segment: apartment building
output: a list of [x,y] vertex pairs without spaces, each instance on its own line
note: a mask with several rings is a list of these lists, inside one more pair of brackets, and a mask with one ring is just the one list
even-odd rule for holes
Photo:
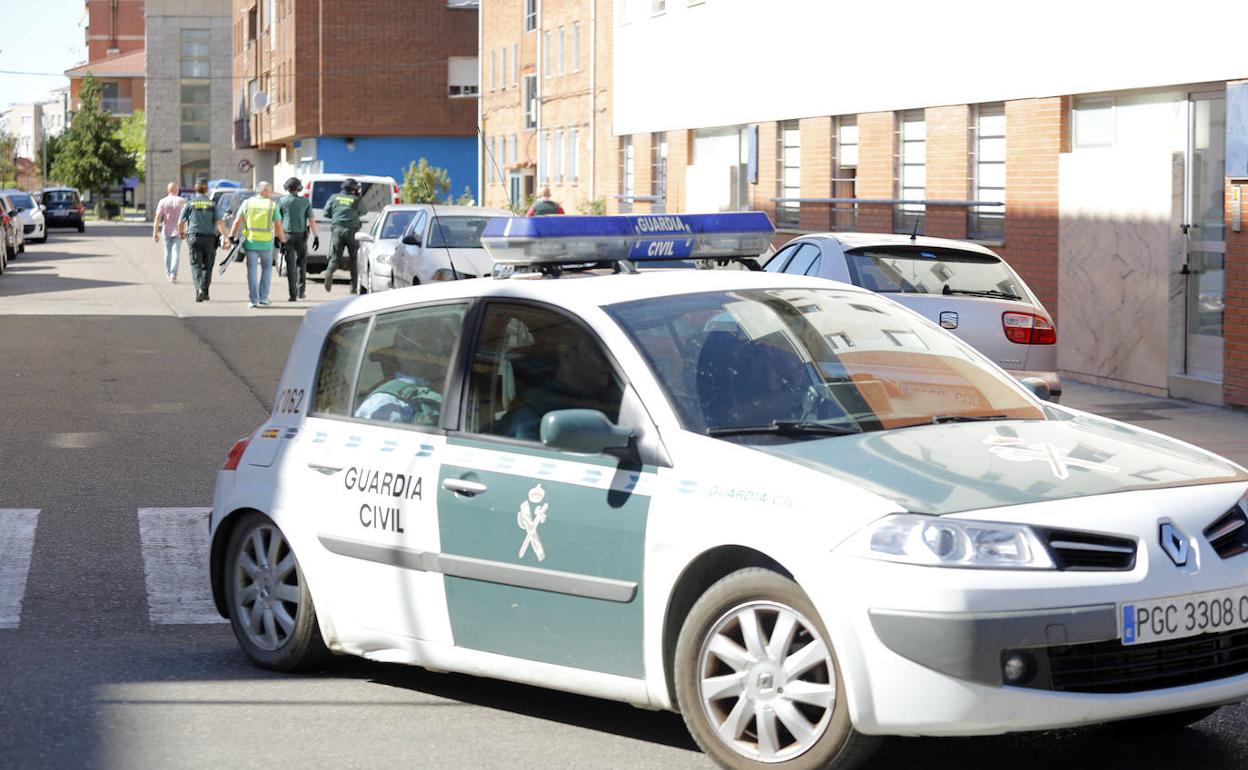
[[14,141],[13,152],[15,157],[33,160],[38,158],[43,136],[43,117],[42,104],[38,103],[15,104],[0,114],[0,125],[3,125],[5,131]]
[[83,25],[88,64],[143,49],[145,38],[145,0],[84,0]]
[[[231,78],[232,0],[146,0],[146,48],[138,53],[144,57],[144,69],[152,74],[147,91],[147,210],[151,212],[170,181],[189,189],[198,177],[254,181],[252,172],[262,166],[260,154],[254,150],[234,148],[232,116],[234,91]],[[270,179],[271,166],[261,178]]]
[[231,0],[232,63],[235,86],[231,104],[234,146],[265,152],[267,174],[279,179],[295,173],[346,173],[391,175],[400,180],[408,164],[421,158],[448,170],[454,197],[468,189],[476,198],[478,173],[476,150],[478,10],[476,0],[359,0],[348,9],[313,0]]
[[484,205],[522,209],[547,185],[568,212],[615,199],[615,144],[611,129],[611,105],[609,96],[612,1],[605,0],[481,0],[481,162]]
[[78,97],[83,80],[88,75],[95,77],[101,87],[101,106],[105,111],[125,116],[144,106],[145,58],[143,52],[145,40],[145,0],[84,0],[83,22],[87,59],[84,63],[65,72],[70,79],[70,108],[75,111],[79,104]]

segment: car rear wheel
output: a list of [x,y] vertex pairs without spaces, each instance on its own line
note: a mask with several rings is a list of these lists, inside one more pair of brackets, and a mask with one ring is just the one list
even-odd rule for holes
[[769,767],[787,770],[849,770],[869,758],[879,741],[853,730],[836,653],[811,601],[794,581],[766,569],[752,568],[736,571],[713,584],[691,608],[678,638],[674,670],[678,705],[690,732],[702,749],[722,767],[740,770]]
[[83,222],[79,222],[76,227],[78,232],[81,233],[85,232],[85,223]]
[[262,667],[282,671],[289,671],[313,665],[327,658],[328,651],[321,636],[312,599],[293,550],[276,524],[266,516],[253,512],[246,515],[231,534],[226,557],[226,595],[232,628],[245,653]]

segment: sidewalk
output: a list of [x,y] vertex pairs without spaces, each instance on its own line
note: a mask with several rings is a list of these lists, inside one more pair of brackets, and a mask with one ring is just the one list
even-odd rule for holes
[[1175,399],[1158,398],[1081,383],[1066,379],[1063,383],[1062,405],[1098,414],[1171,436],[1224,456],[1244,466],[1248,466],[1248,412],[1203,405]]

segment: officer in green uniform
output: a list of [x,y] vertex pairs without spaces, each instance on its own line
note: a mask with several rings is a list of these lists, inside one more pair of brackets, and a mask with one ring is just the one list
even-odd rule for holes
[[324,215],[330,218],[332,227],[331,253],[324,281],[325,292],[331,292],[333,274],[342,257],[344,249],[348,252],[349,257],[351,281],[351,294],[356,293],[358,284],[358,242],[355,237],[361,226],[360,217],[365,211],[360,195],[360,184],[353,177],[343,181],[341,193],[333,196],[324,208]]
[[179,233],[189,246],[192,275],[196,291],[196,302],[209,300],[209,290],[219,239],[226,236],[225,226],[212,200],[207,197],[208,181],[200,177],[194,186],[195,194],[183,207],[179,223]]
[[286,235],[284,254],[289,291],[289,301],[305,298],[307,249],[309,234],[313,239],[313,250],[319,249],[319,237],[316,233],[316,227],[310,200],[299,195],[303,188],[301,181],[295,177],[291,177],[283,184],[287,194],[280,199],[277,204],[282,227]]

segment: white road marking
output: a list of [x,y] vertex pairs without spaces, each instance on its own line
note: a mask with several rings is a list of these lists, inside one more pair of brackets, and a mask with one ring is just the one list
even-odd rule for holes
[[210,508],[141,508],[138,512],[148,600],[149,620],[152,625],[225,623],[213,604],[209,580],[209,545],[207,521]]
[[0,629],[17,629],[20,623],[21,611],[31,559],[39,509],[0,509]]

